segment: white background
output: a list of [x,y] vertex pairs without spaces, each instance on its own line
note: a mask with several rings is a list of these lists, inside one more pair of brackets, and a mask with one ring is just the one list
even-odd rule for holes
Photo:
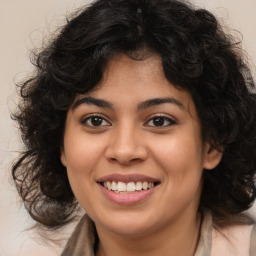
[[[65,16],[73,10],[89,2],[80,0],[0,0],[0,113],[0,256],[28,256],[32,255],[43,256],[59,255],[59,250],[57,246],[51,246],[44,243],[32,233],[24,230],[32,223],[20,203],[10,178],[10,167],[12,162],[21,146],[18,132],[10,118],[10,111],[15,109],[17,101],[16,89],[14,83],[27,76],[33,69],[29,59],[29,51],[35,47],[40,47],[42,39],[47,38],[56,29],[58,24],[62,24],[65,20]],[[211,10],[229,26],[236,29],[242,33],[243,37],[243,48],[247,51],[252,68],[255,76],[256,50],[256,0],[193,0],[197,5]]]

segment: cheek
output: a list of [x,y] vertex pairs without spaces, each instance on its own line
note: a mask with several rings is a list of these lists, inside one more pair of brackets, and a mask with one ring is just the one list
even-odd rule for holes
[[176,136],[172,138],[167,138],[155,143],[152,143],[152,154],[154,157],[156,162],[162,166],[164,170],[165,170],[171,175],[177,175],[193,171],[197,171],[202,168],[202,163],[203,163],[201,147],[200,143],[196,143],[196,141],[192,139],[188,138],[184,136]]
[[91,138],[80,133],[76,137],[76,133],[67,133],[64,140],[64,145],[65,151],[64,155],[69,181],[74,194],[77,199],[82,206],[87,205],[92,197],[91,195],[93,192],[91,188],[92,184],[94,183],[95,173],[94,171],[98,164],[101,156],[104,150],[103,143],[99,143],[99,141]]
[[79,172],[86,173],[90,172],[94,167],[97,163],[104,152],[104,144],[101,139],[95,139],[95,137],[87,136],[81,134],[78,136],[67,136],[65,143],[65,154],[66,164],[72,172],[76,172],[78,174]]
[[203,167],[203,162],[202,153],[201,142],[193,139],[191,139],[183,134],[183,136],[176,136],[172,138],[163,140],[160,144],[156,143],[154,145],[154,151],[152,154],[155,158],[154,160],[157,164],[163,170],[163,174],[166,178],[165,183],[167,195],[170,195],[174,200],[178,202],[183,199],[193,197],[198,190],[200,186],[201,178]]

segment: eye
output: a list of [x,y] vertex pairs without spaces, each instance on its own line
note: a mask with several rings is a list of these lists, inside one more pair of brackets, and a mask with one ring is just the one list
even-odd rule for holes
[[82,124],[92,128],[97,127],[110,126],[110,123],[103,118],[103,117],[96,115],[92,115],[88,117],[86,117],[82,120]]
[[146,126],[154,127],[158,127],[163,128],[161,127],[166,127],[176,124],[176,123],[177,122],[172,119],[168,117],[164,116],[156,116],[150,119],[150,120],[146,122]]

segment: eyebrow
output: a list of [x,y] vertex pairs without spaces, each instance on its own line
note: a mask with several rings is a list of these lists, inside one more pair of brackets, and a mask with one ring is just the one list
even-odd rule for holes
[[73,110],[82,104],[95,105],[101,108],[104,108],[113,109],[113,105],[109,102],[105,100],[101,99],[99,99],[92,97],[83,97],[85,98],[78,99],[74,104],[72,107]]
[[[151,107],[163,104],[168,103],[174,104],[181,108],[184,108],[184,105],[179,101],[174,98],[167,97],[165,98],[155,98],[144,101],[138,104],[137,109],[139,111],[141,111]],[[113,104],[105,100],[92,97],[84,97],[82,98],[77,100],[72,107],[73,110],[82,104],[94,105],[100,107],[100,108],[104,108],[113,109]]]
[[140,103],[137,108],[137,110],[141,111],[151,107],[154,106],[162,104],[169,103],[174,104],[181,108],[184,108],[184,105],[179,101],[174,98],[167,97],[165,98],[156,98],[150,99]]

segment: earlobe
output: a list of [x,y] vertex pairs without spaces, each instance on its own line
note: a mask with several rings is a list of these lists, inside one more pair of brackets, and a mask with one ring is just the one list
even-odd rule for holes
[[60,157],[61,163],[64,164],[62,165],[66,167],[66,159],[65,154],[63,149],[62,148]]
[[206,169],[210,170],[216,167],[220,162],[222,158],[222,152],[221,152],[214,148],[210,145],[208,144],[205,149],[204,163],[203,168]]

